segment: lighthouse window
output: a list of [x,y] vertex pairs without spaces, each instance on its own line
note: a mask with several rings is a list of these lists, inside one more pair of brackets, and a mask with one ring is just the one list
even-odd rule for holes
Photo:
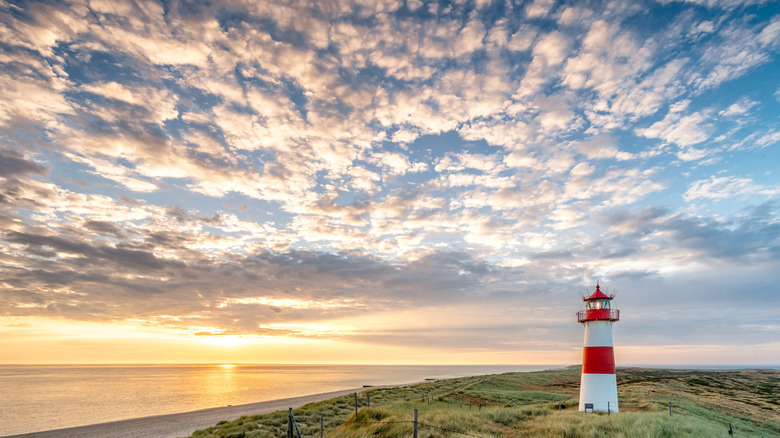
[[608,300],[595,300],[597,301],[592,301],[587,303],[587,309],[609,309],[610,305]]

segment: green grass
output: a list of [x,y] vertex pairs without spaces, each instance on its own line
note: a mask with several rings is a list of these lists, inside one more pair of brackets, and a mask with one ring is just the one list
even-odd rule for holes
[[[394,437],[411,437],[414,408],[418,410],[418,437],[563,437],[692,437],[727,436],[729,422],[737,437],[780,437],[780,370],[736,370],[724,371],[623,368],[617,372],[621,414],[586,414],[577,412],[580,371],[579,366],[566,369],[528,373],[512,373],[445,380],[398,388],[367,390],[360,398],[361,408],[356,418],[352,395],[306,405],[294,411],[302,436],[320,437],[320,416],[324,417],[324,436],[333,438]],[[283,437],[287,430],[287,412],[278,412],[225,422],[192,434],[193,438]],[[371,396],[371,407],[366,407],[365,393]],[[668,414],[672,403],[672,417]]]

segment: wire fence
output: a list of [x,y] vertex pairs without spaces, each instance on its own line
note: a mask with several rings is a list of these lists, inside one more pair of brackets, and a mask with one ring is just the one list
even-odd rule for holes
[[[374,424],[403,424],[412,425],[413,431],[413,437],[417,438],[418,430],[422,428],[428,428],[472,438],[494,438],[481,435],[476,435],[460,430],[443,427],[421,422],[417,420],[418,410],[414,408],[414,419],[410,421],[384,420],[367,421],[365,420],[351,422],[351,424],[361,424],[365,425]],[[305,435],[300,433],[298,429],[297,423],[291,407],[288,414],[289,418],[286,438],[311,438],[324,437],[324,427],[320,427],[320,433],[313,435]],[[321,426],[324,418],[321,415]]]
[[[358,400],[357,393],[355,393],[355,413],[354,420],[348,419],[349,424],[371,425],[396,424],[412,425],[412,438],[418,438],[418,430],[426,428],[459,436],[473,438],[495,438],[491,435],[477,435],[471,432],[444,427],[422,422],[418,420],[418,409],[413,410],[413,420],[373,420],[359,419],[359,408],[370,408],[371,405],[370,398],[367,397],[367,404],[360,406]],[[288,409],[288,425],[286,438],[324,438],[324,415],[320,415],[319,420],[320,424],[319,433],[311,434],[301,434],[292,408]],[[734,436],[734,433],[731,422],[728,425],[728,436]],[[422,401],[430,405],[431,401],[431,396],[423,396]],[[480,400],[478,407],[481,410],[483,406],[487,407],[490,403],[485,399],[484,406]],[[669,417],[673,417],[672,403],[668,403]],[[475,405],[468,403],[457,403],[461,407],[468,405],[471,409]],[[564,408],[562,403],[558,403],[558,410],[560,411]],[[447,400],[447,406],[450,407],[450,402]],[[567,437],[565,431],[563,437]],[[607,416],[610,413],[608,409]]]
[[[473,433],[446,427],[439,426],[418,421],[418,409],[413,410],[413,420],[373,420],[359,419],[359,410],[362,408],[371,408],[371,402],[370,396],[366,397],[365,403],[359,399],[356,392],[354,398],[355,413],[354,420],[349,420],[350,424],[374,425],[387,424],[404,424],[412,426],[412,434],[413,438],[417,438],[418,430],[426,428],[459,436],[473,438],[493,438],[493,436],[477,435]],[[324,438],[324,416],[320,415],[319,422],[320,424],[319,433],[311,434],[301,434],[297,421],[292,408],[289,408],[288,413],[287,438]],[[437,396],[426,395],[421,398],[422,402],[430,406],[431,402],[436,402]],[[476,407],[480,410],[489,405],[489,400],[479,401]],[[475,406],[470,403],[455,403],[454,405],[461,408],[465,407],[474,408]],[[451,407],[450,401],[446,401],[448,407]]]
[[[418,421],[418,409],[413,410],[413,420],[373,420],[359,419],[359,411],[363,408],[370,408],[372,403],[369,395],[365,400],[359,399],[357,393],[354,393],[354,420],[348,420],[350,424],[372,425],[391,424],[404,424],[412,426],[412,437],[417,438],[418,430],[426,428],[459,436],[473,438],[495,438],[491,435],[477,435],[471,432],[444,427]],[[320,424],[319,433],[311,434],[301,434],[299,430],[297,421],[292,408],[289,408],[288,415],[288,425],[286,438],[324,438],[324,416],[321,414],[318,420]],[[493,406],[496,407],[501,405],[500,403],[491,405],[488,400],[481,400],[476,404],[459,402],[451,404],[449,400],[445,401],[435,395],[425,395],[418,399],[428,406],[433,402],[446,403],[448,408],[454,406],[460,408],[468,407],[469,409],[476,408],[481,411],[483,407]],[[563,403],[559,403],[558,408],[559,411],[563,409]],[[514,403],[507,406],[514,407]],[[312,417],[308,415],[309,421]]]

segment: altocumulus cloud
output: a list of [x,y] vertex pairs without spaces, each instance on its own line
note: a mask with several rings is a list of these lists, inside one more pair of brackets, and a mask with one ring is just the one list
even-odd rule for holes
[[[257,335],[396,344],[417,328],[426,330],[411,343],[454,351],[570,351],[579,341],[572,321],[580,290],[600,280],[621,292],[631,343],[653,345],[771,345],[777,284],[780,267],[777,174],[780,102],[776,99],[780,12],[773,2],[504,2],[464,1],[380,2],[212,2],[206,5],[147,1],[29,2],[0,5],[0,130],[1,314],[10,327],[21,319],[50,317],[117,323],[128,321],[195,335]],[[738,317],[751,321],[726,334],[718,321],[738,314],[721,311],[739,305]],[[672,299],[676,311],[653,318]]]

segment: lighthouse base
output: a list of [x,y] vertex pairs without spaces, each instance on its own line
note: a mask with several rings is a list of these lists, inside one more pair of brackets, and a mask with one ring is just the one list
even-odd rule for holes
[[611,412],[619,412],[616,379],[616,374],[582,374],[579,401],[579,411],[584,413],[586,404],[592,405],[594,411]]

